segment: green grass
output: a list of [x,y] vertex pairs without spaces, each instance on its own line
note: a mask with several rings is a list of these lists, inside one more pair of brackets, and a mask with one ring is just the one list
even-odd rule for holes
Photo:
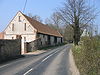
[[81,75],[100,75],[100,39],[99,39],[95,37],[93,38],[85,37],[81,39],[81,42],[79,46],[74,46],[73,49],[73,53],[77,67],[78,67]]

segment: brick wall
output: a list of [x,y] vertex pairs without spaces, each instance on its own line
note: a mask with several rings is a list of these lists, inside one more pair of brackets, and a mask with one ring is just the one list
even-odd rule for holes
[[0,39],[0,61],[5,60],[9,58],[15,57],[21,55],[21,39],[9,40]]

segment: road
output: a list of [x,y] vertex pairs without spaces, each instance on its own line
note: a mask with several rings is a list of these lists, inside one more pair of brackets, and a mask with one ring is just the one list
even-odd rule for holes
[[0,75],[71,75],[71,73],[69,69],[69,62],[68,58],[69,60],[69,56],[68,54],[71,47],[71,45],[63,45],[65,46],[61,46],[57,48],[51,50],[45,53],[38,55],[27,55],[23,58],[17,59],[13,61],[0,65]]

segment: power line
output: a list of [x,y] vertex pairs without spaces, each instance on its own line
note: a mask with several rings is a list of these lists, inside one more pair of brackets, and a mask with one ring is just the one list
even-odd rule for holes
[[25,2],[25,4],[23,10],[23,14],[24,12],[27,4],[27,0]]

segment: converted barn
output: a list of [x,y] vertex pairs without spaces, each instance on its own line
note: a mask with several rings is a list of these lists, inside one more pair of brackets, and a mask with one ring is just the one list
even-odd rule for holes
[[25,51],[25,47],[24,43],[34,41],[38,39],[40,39],[41,43],[41,45],[45,46],[48,45],[55,45],[61,43],[62,43],[63,39],[62,35],[56,30],[52,28],[37,21],[27,16],[21,12],[19,11],[14,17],[8,25],[4,31],[4,39],[15,39],[20,38],[22,39],[21,44],[22,53],[26,52]]

